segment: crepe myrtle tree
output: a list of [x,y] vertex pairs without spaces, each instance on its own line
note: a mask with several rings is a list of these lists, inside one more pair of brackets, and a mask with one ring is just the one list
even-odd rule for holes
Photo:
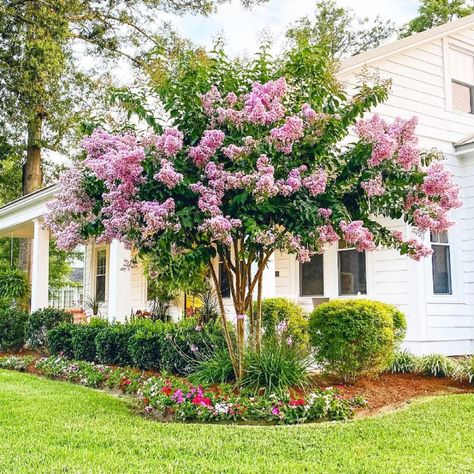
[[[448,211],[459,206],[458,190],[436,152],[419,150],[415,136],[416,118],[388,123],[376,115],[361,119],[369,109],[387,96],[385,85],[363,86],[350,99],[326,86],[328,69],[318,76],[322,87],[309,91],[291,75],[276,77],[265,82],[244,82],[234,91],[214,86],[200,96],[201,132],[187,133],[186,125],[164,129],[161,135],[113,135],[99,129],[83,141],[85,156],[61,176],[59,190],[50,208],[46,221],[61,248],[68,249],[91,237],[102,243],[116,239],[157,261],[168,262],[171,271],[173,260],[192,269],[206,263],[217,294],[227,345],[237,378],[243,376],[245,348],[259,349],[261,341],[262,276],[269,259],[277,249],[294,255],[302,263],[341,239],[359,251],[368,251],[380,246],[392,247],[417,260],[432,253],[418,238],[408,238],[381,225],[379,217],[406,220],[420,236],[426,231],[443,231],[451,225],[447,217]],[[226,312],[214,262],[219,258],[228,277],[235,314],[235,337],[228,328]],[[257,300],[257,312],[253,312],[252,300]]]

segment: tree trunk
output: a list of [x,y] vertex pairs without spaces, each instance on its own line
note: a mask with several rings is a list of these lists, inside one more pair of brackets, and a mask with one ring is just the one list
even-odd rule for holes
[[[43,180],[41,161],[41,145],[43,118],[41,112],[37,111],[34,118],[29,122],[28,127],[27,147],[26,160],[23,165],[22,174],[22,194],[26,195],[41,188]],[[32,244],[30,239],[20,239],[19,263],[19,267],[31,277]]]

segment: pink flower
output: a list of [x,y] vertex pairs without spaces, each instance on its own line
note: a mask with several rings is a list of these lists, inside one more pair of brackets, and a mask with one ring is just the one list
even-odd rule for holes
[[364,189],[369,197],[376,196],[380,196],[384,194],[385,190],[383,183],[383,179],[381,173],[374,178],[367,181],[361,183],[361,187]]
[[155,179],[161,182],[170,189],[174,188],[178,184],[182,181],[183,177],[182,173],[177,173],[174,169],[173,164],[169,161],[163,158],[160,163],[161,163],[161,168],[159,172],[154,175],[154,180]]
[[324,192],[326,188],[327,182],[327,174],[323,169],[319,169],[311,174],[311,175],[303,179],[303,184],[308,190],[311,195],[315,196]]

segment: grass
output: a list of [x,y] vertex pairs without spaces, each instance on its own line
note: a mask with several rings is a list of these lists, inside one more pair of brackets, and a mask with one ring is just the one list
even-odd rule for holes
[[38,378],[32,375],[0,370],[0,469],[1,473],[156,473],[297,473],[301,472],[322,473],[474,473],[474,438],[473,433],[474,395],[453,395],[416,401],[406,409],[380,416],[350,422],[289,427],[253,427],[221,425],[161,424],[138,416],[127,401],[105,393],[65,383]]

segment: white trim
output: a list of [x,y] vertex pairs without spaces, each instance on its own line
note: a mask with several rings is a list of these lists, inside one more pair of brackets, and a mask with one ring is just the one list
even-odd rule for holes
[[465,17],[425,31],[420,33],[416,33],[410,36],[365,52],[359,54],[349,58],[345,59],[341,62],[340,73],[348,73],[379,60],[384,59],[420,45],[449,35],[466,28],[474,24],[474,14]]

